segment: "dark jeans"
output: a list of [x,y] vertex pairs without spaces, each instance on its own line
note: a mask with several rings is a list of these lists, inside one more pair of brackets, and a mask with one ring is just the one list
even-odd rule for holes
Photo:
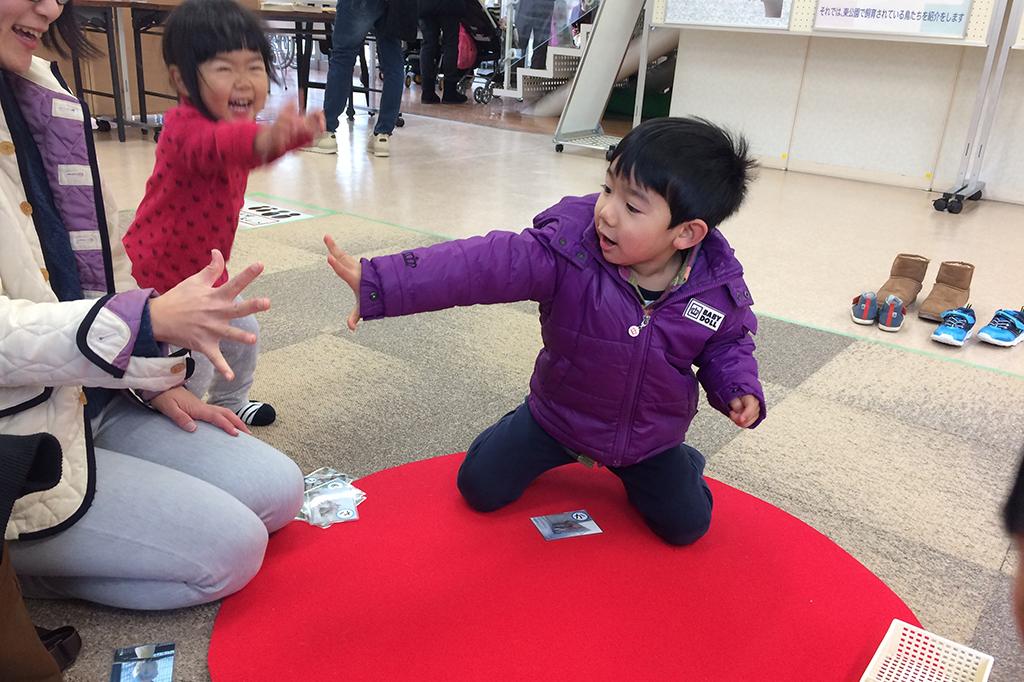
[[[494,511],[518,499],[533,480],[548,470],[577,461],[566,449],[539,426],[524,403],[479,435],[473,442],[459,471],[457,481],[460,492],[470,506],[479,511]],[[697,450],[682,444],[636,464],[625,467],[608,467],[623,483],[629,500],[656,534],[671,545],[686,545],[697,541],[709,528],[713,503],[711,493],[702,475],[705,459]]]
[[[366,37],[384,15],[386,7],[385,0],[338,0],[326,88],[324,106],[327,131],[336,131],[340,115],[351,95],[353,71],[358,53],[362,49]],[[374,133],[392,134],[398,117],[404,81],[404,61],[400,39],[377,35],[376,40],[378,58],[384,79],[379,111]],[[371,73],[371,86],[374,77]]]
[[445,79],[444,92],[449,97],[457,92],[456,87],[458,80],[458,68],[459,18],[453,15],[431,15],[420,18],[420,26],[423,37],[420,58],[423,91],[426,96],[436,92],[436,82],[438,70],[438,58],[440,55]]
[[543,69],[546,64],[546,55],[548,44],[551,38],[551,23],[554,4],[554,0],[523,0],[520,6],[519,13],[515,19],[519,40],[520,47],[525,50],[532,34],[534,45],[533,57],[523,58],[532,69]]

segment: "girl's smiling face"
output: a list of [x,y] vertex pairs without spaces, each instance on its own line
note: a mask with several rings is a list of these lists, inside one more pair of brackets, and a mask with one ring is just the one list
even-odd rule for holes
[[[269,86],[269,77],[261,53],[251,50],[239,49],[220,53],[199,65],[198,70],[199,93],[205,107],[217,120],[232,121],[253,121],[265,105]],[[176,69],[172,67],[172,77],[181,96],[187,96],[187,91]]]

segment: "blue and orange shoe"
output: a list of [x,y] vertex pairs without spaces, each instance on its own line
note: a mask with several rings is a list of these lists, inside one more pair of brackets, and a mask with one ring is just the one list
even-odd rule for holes
[[991,322],[979,331],[978,338],[983,341],[995,345],[1005,347],[1012,347],[1024,341],[1024,307],[1020,310],[1001,309],[996,312]]
[[891,294],[886,299],[883,305],[879,306],[877,316],[879,328],[884,331],[891,332],[898,332],[901,328],[906,316],[906,308],[899,297]]
[[943,344],[961,347],[973,334],[973,328],[976,323],[976,316],[971,305],[942,312],[942,323],[931,335],[932,340]]
[[877,297],[875,292],[865,292],[854,298],[852,302],[851,315],[854,322],[861,325],[872,325],[877,321],[878,315],[878,310]]

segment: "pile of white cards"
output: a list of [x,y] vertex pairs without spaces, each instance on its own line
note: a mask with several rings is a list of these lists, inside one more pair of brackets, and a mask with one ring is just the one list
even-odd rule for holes
[[352,485],[353,478],[330,467],[322,467],[305,476],[305,490],[303,504],[296,518],[318,527],[326,528],[336,523],[352,521],[359,519],[357,507],[367,496],[364,492]]

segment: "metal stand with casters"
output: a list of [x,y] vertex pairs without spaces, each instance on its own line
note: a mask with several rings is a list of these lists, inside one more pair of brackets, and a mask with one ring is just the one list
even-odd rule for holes
[[[600,122],[607,105],[615,80],[631,39],[633,28],[645,5],[645,0],[617,0],[603,2],[599,7],[592,31],[571,86],[567,101],[554,136],[555,152],[562,152],[566,144],[602,150],[610,157],[621,138],[605,134]],[[648,7],[645,17],[642,44],[642,58],[639,73],[642,84],[646,68],[647,42],[652,8]],[[638,84],[637,108],[642,107],[642,86]]]
[[1018,0],[1013,3],[1006,33],[1002,32],[1005,15],[1007,0],[997,0],[988,32],[986,58],[968,132],[968,138],[958,173],[955,189],[944,192],[941,197],[933,201],[933,209],[958,214],[962,212],[965,201],[978,201],[983,199],[985,184],[980,178],[985,153],[1002,88],[1009,56],[1016,37],[1014,33],[1024,17],[1024,2]]

